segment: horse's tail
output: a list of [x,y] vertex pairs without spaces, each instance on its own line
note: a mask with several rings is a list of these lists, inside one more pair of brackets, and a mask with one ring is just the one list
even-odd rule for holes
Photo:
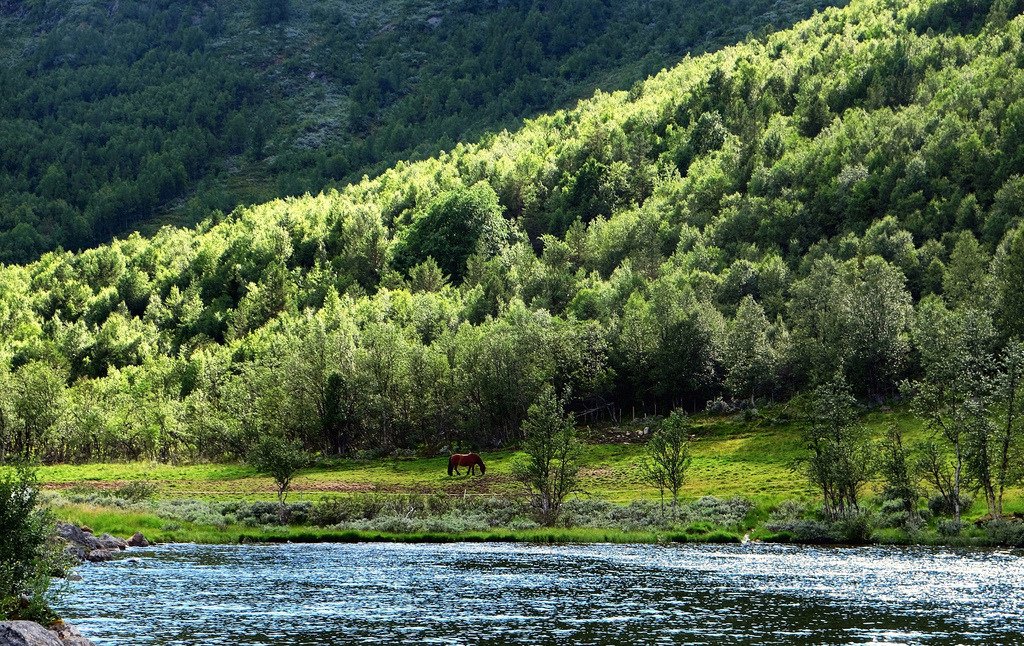
[[478,455],[476,458],[480,468],[481,474],[481,475],[485,474],[486,470],[486,467],[483,460]]
[[455,458],[454,456],[451,456],[449,460],[448,467],[448,475],[452,477],[453,473]]

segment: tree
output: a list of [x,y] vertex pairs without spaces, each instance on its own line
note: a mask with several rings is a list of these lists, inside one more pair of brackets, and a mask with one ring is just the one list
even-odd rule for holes
[[943,293],[951,307],[963,306],[978,309],[987,309],[992,299],[992,280],[988,270],[990,261],[989,257],[972,233],[965,231],[960,234],[952,252],[943,279]]
[[909,361],[910,349],[909,334],[913,311],[911,296],[905,286],[906,279],[901,270],[877,256],[868,256],[855,268],[852,313],[852,333],[854,348],[847,376],[857,384],[858,390],[874,395],[892,394]]
[[442,194],[430,203],[426,211],[412,222],[396,250],[396,263],[400,269],[408,270],[432,257],[443,273],[458,282],[465,275],[467,258],[479,249],[491,256],[511,239],[512,229],[502,215],[502,210],[495,192],[486,182],[479,182],[471,187],[456,189]]
[[789,320],[792,327],[792,340],[794,357],[803,377],[813,383],[821,383],[829,380],[836,370],[845,370],[848,362],[854,351],[854,292],[844,274],[842,265],[829,255],[814,262],[808,277],[794,283],[791,290],[792,296],[788,306]]
[[1019,483],[1024,476],[1024,470],[1021,466],[1021,438],[1024,433],[1024,396],[1024,342],[1015,340],[1009,343],[1000,361],[999,371],[994,381],[992,394],[993,432],[992,470],[994,475],[992,516],[997,519],[1002,515],[1004,494],[1007,488]]
[[[47,509],[39,503],[39,490],[34,471],[24,466],[1,468],[0,479],[0,620],[15,619],[39,620],[48,623],[57,618],[49,608],[47,596],[52,574],[66,566],[57,542],[52,539],[53,520]],[[27,599],[27,605],[23,605],[23,599]]]
[[[950,451],[949,488],[938,487],[949,503],[958,527],[961,520],[962,491],[965,479],[971,475],[969,461],[973,464],[975,474],[987,477],[989,424],[985,402],[986,375],[990,369],[990,346],[994,332],[988,315],[975,309],[949,310],[941,299],[929,296],[924,299],[919,308],[914,333],[922,368],[922,377],[907,388],[913,398],[914,408],[936,439],[944,440]],[[937,487],[947,469],[938,461],[944,459],[944,452],[937,449],[928,453],[927,471],[936,475],[931,480]]]
[[285,524],[288,518],[288,511],[285,501],[287,493],[293,478],[300,470],[309,464],[311,457],[298,443],[278,436],[268,435],[259,438],[249,451],[247,461],[257,471],[268,475],[274,479],[277,489],[280,523]]
[[556,523],[565,497],[576,490],[581,450],[574,422],[554,393],[554,389],[549,386],[544,388],[535,403],[531,405],[522,426],[524,436],[523,449],[525,456],[515,467],[515,477],[529,492],[531,503],[543,524],[550,526]]
[[858,512],[860,491],[872,474],[872,462],[870,449],[865,439],[863,428],[856,423],[855,400],[841,374],[837,374],[832,380],[816,388],[811,395],[811,419],[804,435],[812,454],[805,460],[805,472],[810,481],[822,491],[824,503],[823,512],[830,520],[840,520]]
[[255,0],[254,15],[257,23],[264,26],[274,25],[287,19],[289,12],[289,0]]
[[726,369],[726,385],[735,395],[749,397],[750,403],[753,407],[756,394],[775,385],[778,363],[778,356],[770,340],[771,327],[760,304],[750,296],[745,296],[740,303],[736,316],[727,329],[723,358]]
[[647,445],[647,456],[644,470],[651,482],[663,492],[667,489],[670,493],[672,500],[673,519],[677,517],[679,491],[684,483],[687,471],[692,461],[689,449],[691,423],[684,412],[676,409],[658,426]]
[[64,405],[66,388],[64,378],[56,369],[44,362],[33,362],[23,366],[15,373],[13,382],[13,411],[20,422],[16,431],[13,453],[27,459],[34,455],[47,434],[56,426],[64,412]]
[[901,502],[908,521],[915,524],[919,519],[917,504],[919,493],[910,455],[904,445],[902,429],[894,422],[888,428],[885,436],[880,444],[878,464],[879,472],[883,479],[883,496],[887,499]]
[[998,249],[993,263],[994,267],[996,291],[996,318],[1000,331],[1004,337],[1024,340],[1024,290],[1020,289],[1024,282],[1024,224],[1008,232]]

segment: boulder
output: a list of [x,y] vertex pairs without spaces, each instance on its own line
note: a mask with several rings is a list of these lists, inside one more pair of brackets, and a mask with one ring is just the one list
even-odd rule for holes
[[35,622],[27,621],[1,621],[0,626],[0,646],[93,646],[92,642],[84,637],[72,626],[60,622],[51,630]]
[[57,535],[74,545],[78,545],[88,551],[101,548],[96,538],[90,533],[84,532],[81,528],[74,524],[59,522],[56,526],[56,531]]
[[127,545],[133,547],[148,547],[150,544],[148,540],[147,540],[142,533],[137,531],[127,542]]
[[0,646],[63,646],[60,638],[53,632],[48,630],[39,624],[31,621],[6,621],[0,623]]
[[116,551],[128,548],[128,541],[106,534],[98,537],[73,524],[60,522],[56,527],[56,534],[67,543],[66,553],[80,561],[102,561],[109,560]]
[[111,560],[118,551],[117,549],[102,548],[91,550],[86,556],[86,560],[93,562],[102,562]]
[[86,560],[88,552],[83,546],[73,543],[68,542],[65,547],[65,553],[76,561],[80,562]]
[[109,534],[104,534],[96,539],[94,536],[94,540],[97,541],[100,549],[107,549],[122,550],[128,547],[127,541],[113,536]]

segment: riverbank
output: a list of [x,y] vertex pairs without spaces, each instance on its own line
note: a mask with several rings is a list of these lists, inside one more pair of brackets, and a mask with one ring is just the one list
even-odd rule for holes
[[[166,518],[157,515],[86,505],[61,505],[56,508],[57,515],[74,523],[88,526],[98,532],[127,537],[140,530],[152,543],[242,544],[253,543],[346,543],[369,542],[404,543],[510,542],[540,544],[576,544],[599,543],[625,544],[712,543],[741,543],[746,541],[816,545],[913,545],[967,547],[1024,547],[1024,525],[1018,521],[1003,523],[995,531],[984,524],[967,523],[958,536],[945,535],[934,525],[911,531],[901,528],[867,526],[863,534],[821,524],[809,533],[800,534],[788,529],[774,529],[754,523],[739,528],[702,524],[645,529],[627,529],[612,527],[497,527],[485,530],[459,531],[384,531],[369,529],[339,529],[300,525],[254,527],[241,524],[219,525],[190,522],[168,523]],[[759,510],[758,516],[769,515]]]
[[[488,468],[486,476],[447,476],[445,457],[325,460],[296,477],[289,496],[291,524],[278,524],[273,483],[242,464],[173,465],[150,463],[59,465],[40,468],[39,477],[59,518],[125,538],[140,530],[150,541],[225,544],[244,542],[403,541],[412,542],[507,541],[551,543],[592,543],[738,542],[744,539],[781,542],[988,545],[1024,545],[1024,523],[1005,522],[990,526],[973,524],[986,513],[980,499],[966,511],[959,535],[921,500],[921,518],[910,518],[883,505],[877,484],[865,491],[863,515],[846,523],[827,524],[816,517],[817,494],[797,469],[805,448],[798,424],[765,415],[748,420],[739,415],[720,417],[705,415],[695,417],[693,460],[677,512],[661,505],[658,491],[645,481],[640,467],[646,438],[643,422],[591,430],[580,474],[580,493],[569,500],[558,527],[539,527],[533,520],[523,491],[510,474],[520,455],[513,451],[486,453]],[[880,436],[888,423],[901,423],[910,442],[922,438],[921,426],[902,412],[878,411],[863,419],[870,431]],[[1008,513],[1024,511],[1024,495],[1011,489],[1005,505]]]

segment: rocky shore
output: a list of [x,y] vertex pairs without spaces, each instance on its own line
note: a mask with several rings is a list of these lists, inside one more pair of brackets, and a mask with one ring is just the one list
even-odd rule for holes
[[96,537],[90,528],[62,522],[57,524],[56,530],[57,536],[66,542],[66,552],[80,562],[86,561],[95,562],[107,561],[114,557],[117,553],[130,547],[148,547],[150,542],[138,531],[128,540],[121,539],[106,533]]
[[[76,562],[99,562],[111,560],[116,555],[129,547],[147,547],[151,544],[140,532],[136,532],[130,539],[126,540],[105,533],[96,537],[90,528],[60,521],[56,526],[57,539],[63,541],[65,552]],[[34,621],[0,621],[0,646],[92,646],[92,642],[80,634],[74,627],[59,621],[49,628]],[[74,577],[73,573],[67,571],[62,576]]]

